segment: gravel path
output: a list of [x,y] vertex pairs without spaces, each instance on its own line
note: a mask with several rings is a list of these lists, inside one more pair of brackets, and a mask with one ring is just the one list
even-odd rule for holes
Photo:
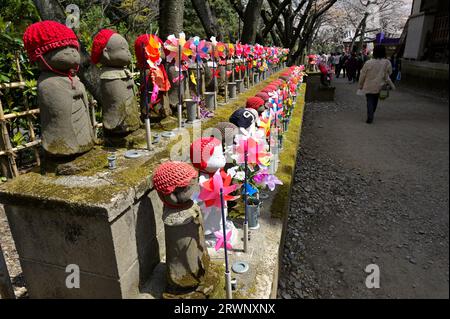
[[[355,95],[357,86],[338,79],[336,83],[336,103],[311,103],[307,105],[301,149],[299,153],[279,285],[279,298],[445,298],[449,297],[449,119],[448,96],[435,98],[409,90],[400,88],[379,106],[373,125],[366,125],[364,98]],[[364,270],[368,264],[378,264],[380,271],[380,289],[367,289],[365,283],[367,274]]]
[[26,291],[25,284],[17,253],[14,242],[12,238],[6,216],[2,205],[0,205],[0,241],[5,259],[11,279],[15,293],[18,298],[26,297]]

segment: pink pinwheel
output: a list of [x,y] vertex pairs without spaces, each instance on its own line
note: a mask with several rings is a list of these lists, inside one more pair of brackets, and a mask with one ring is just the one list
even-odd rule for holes
[[261,171],[256,175],[255,175],[253,179],[254,179],[255,183],[262,185],[269,188],[272,192],[275,189],[276,185],[283,185],[283,184],[275,175],[269,174],[267,169],[265,169]]
[[244,52],[244,46],[239,42],[237,42],[236,45],[236,55],[238,58],[242,57],[242,56]]
[[[214,232],[214,234],[216,237],[217,241],[216,242],[215,249],[217,252],[220,248],[224,248],[224,240],[222,231],[218,231]],[[230,241],[232,233],[231,229],[226,235],[226,248],[231,250],[232,248]]]
[[201,190],[198,199],[204,202],[206,207],[216,207],[221,208],[220,188],[223,190],[223,197],[226,208],[227,205],[227,200],[234,200],[238,198],[237,196],[228,195],[238,189],[240,185],[236,184],[230,185],[232,180],[231,176],[222,171],[218,170],[212,177],[201,184]]
[[243,54],[245,58],[248,58],[251,54],[251,46],[247,44],[246,43],[243,47]]
[[262,140],[259,140],[252,137],[245,137],[238,139],[238,144],[236,148],[237,158],[237,164],[245,164],[245,151],[247,151],[248,164],[268,166],[270,159],[270,154],[264,149],[266,149],[265,145]]
[[254,47],[254,52],[256,57],[261,57],[263,53],[263,47],[261,45],[257,44]]
[[[177,38],[173,35],[169,35],[167,39],[164,44],[164,48],[170,53],[166,57],[167,62],[172,63],[170,62],[175,61],[175,68],[178,70],[180,63],[183,70],[187,70],[187,66],[180,62],[188,62],[193,54],[193,52],[190,47],[191,43],[186,40],[184,33],[180,33],[179,38]],[[179,48],[181,45],[181,61],[179,61]]]

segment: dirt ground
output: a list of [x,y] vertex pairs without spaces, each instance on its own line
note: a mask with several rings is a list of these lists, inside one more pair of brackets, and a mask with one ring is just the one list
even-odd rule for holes
[[[311,103],[307,105],[296,173],[279,287],[279,296],[286,299],[295,298],[449,298],[449,114],[448,95],[437,96],[400,87],[388,100],[381,102],[372,126],[365,123],[365,98],[356,95],[356,85],[337,78],[335,103]],[[380,289],[368,289],[364,283],[368,274],[364,270],[368,264],[377,264],[380,270]]]

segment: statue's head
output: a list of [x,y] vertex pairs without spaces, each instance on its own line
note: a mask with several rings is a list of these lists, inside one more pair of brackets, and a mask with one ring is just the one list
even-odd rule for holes
[[49,66],[54,69],[64,71],[72,70],[76,69],[80,62],[80,56],[79,52],[76,48],[69,46],[53,50],[43,55],[45,62],[40,60],[39,65],[40,69],[45,69]]
[[208,173],[215,173],[219,169],[224,168],[226,164],[226,160],[223,149],[221,141],[214,137],[203,137],[193,142],[190,149],[191,161],[194,166],[201,171]]
[[228,120],[239,128],[242,128],[248,131],[253,129],[257,127],[256,126],[259,116],[258,116],[256,111],[252,109],[241,108],[237,110],[230,116],[230,119]]
[[77,38],[74,32],[64,25],[54,21],[42,21],[30,25],[26,30],[23,37],[24,45],[31,62],[37,62],[40,68],[44,70],[48,69],[52,70],[63,71],[63,72],[76,69],[80,62],[79,45]]
[[222,145],[225,147],[232,146],[234,143],[235,137],[238,133],[239,135],[239,130],[237,126],[229,122],[219,122],[216,126],[215,128],[220,132],[222,140]]
[[266,92],[258,92],[255,96],[260,98],[264,101],[264,105],[265,109],[267,109],[271,107],[271,104],[269,100],[270,98],[269,94]]
[[256,110],[258,115],[263,113],[265,109],[265,102],[262,98],[255,96],[256,97],[251,97],[247,99],[246,106],[247,109],[251,109]]
[[131,60],[131,55],[128,43],[124,37],[114,31],[107,29],[103,29],[95,36],[92,47],[91,56],[91,61],[95,64],[100,63],[105,66],[116,67],[124,67],[130,64]]
[[198,192],[197,171],[190,165],[184,162],[167,162],[160,165],[156,170],[153,177],[153,183],[156,190],[163,203],[170,207],[176,208],[181,207],[190,207],[193,203],[192,198],[194,193]]

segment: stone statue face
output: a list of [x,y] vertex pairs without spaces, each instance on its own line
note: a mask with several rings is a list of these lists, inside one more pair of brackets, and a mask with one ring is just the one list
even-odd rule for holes
[[226,158],[223,151],[222,145],[220,145],[215,147],[213,153],[207,162],[207,168],[204,170],[209,173],[214,173],[219,169],[225,167],[226,163]]
[[101,60],[102,65],[113,67],[124,67],[130,64],[132,56],[130,52],[128,43],[125,38],[120,35],[116,33],[116,34],[112,35],[103,51],[103,54]]
[[[80,55],[77,49],[73,47],[67,47],[59,48],[46,53],[43,57],[48,65],[49,65],[54,69],[62,71],[67,71],[71,69],[75,69],[80,63]],[[48,68],[39,60],[39,67],[44,70]]]
[[192,202],[192,198],[194,194],[199,192],[199,188],[198,183],[196,179],[192,179],[189,185],[185,187],[179,187],[175,189],[172,193],[168,195],[164,195],[164,201],[168,203],[176,206],[179,205],[187,204]]

